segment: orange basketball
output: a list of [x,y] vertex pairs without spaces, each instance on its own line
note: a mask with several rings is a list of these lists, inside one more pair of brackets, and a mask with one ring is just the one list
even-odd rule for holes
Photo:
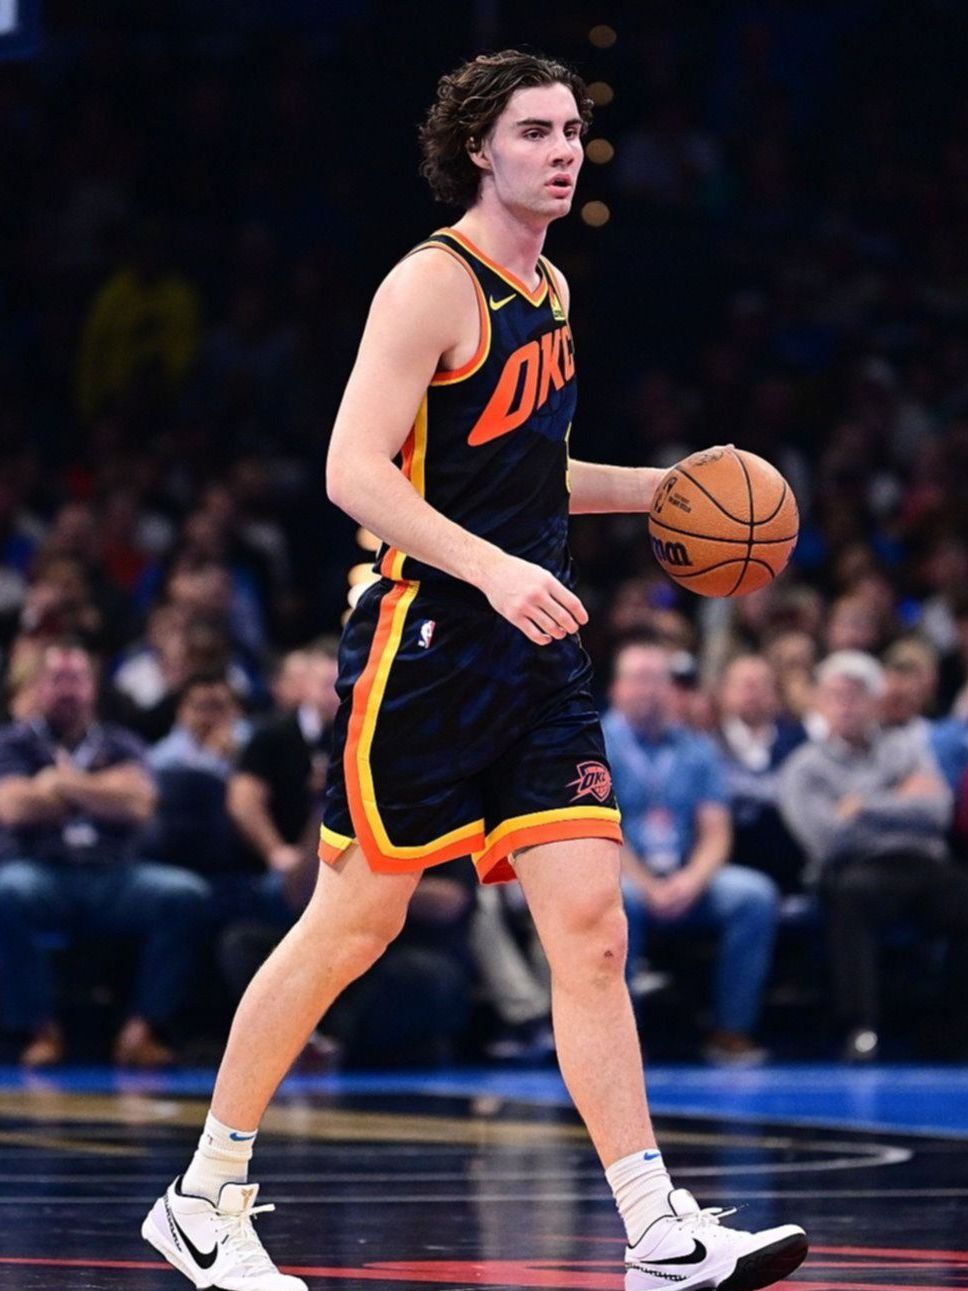
[[700,595],[715,597],[743,596],[764,586],[784,569],[797,541],[799,521],[797,505],[787,481],[771,464],[753,453],[730,447],[719,447],[692,454],[665,472],[656,490],[649,519],[650,542],[661,569],[680,585]]

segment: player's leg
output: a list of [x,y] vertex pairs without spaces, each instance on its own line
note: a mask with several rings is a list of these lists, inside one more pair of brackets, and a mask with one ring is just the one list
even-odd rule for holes
[[306,910],[255,975],[237,1009],[211,1101],[213,1114],[224,1124],[254,1130],[282,1078],[327,1009],[348,984],[367,971],[401,930],[409,901],[420,874],[380,875],[371,871],[358,847],[353,845],[335,866],[321,865],[317,884]]
[[560,1067],[566,1084],[605,1167],[638,1148],[656,1148],[647,1106],[640,1048],[631,1004],[625,981],[626,921],[620,892],[620,846],[608,839],[589,838],[535,846],[515,856],[515,867],[551,969],[552,1015]]
[[303,1280],[278,1273],[251,1225],[258,1185],[247,1185],[248,1162],[262,1115],[282,1078],[321,1017],[345,987],[370,967],[400,930],[419,874],[391,875],[373,873],[355,844],[332,866],[322,864],[314,894],[301,917],[255,975],[238,1007],[217,1079],[212,1108],[190,1167],[155,1204],[141,1228],[144,1238],[198,1286],[217,1286],[227,1291],[306,1291]]
[[629,1238],[626,1258],[628,1291],[648,1291],[674,1283],[681,1290],[727,1286],[733,1291],[754,1291],[786,1277],[803,1260],[807,1247],[803,1230],[791,1225],[754,1234],[722,1227],[718,1212],[702,1211],[687,1190],[673,1188],[657,1145],[648,1109],[638,1038],[625,980],[625,919],[621,904],[619,846],[604,838],[544,843],[517,854],[515,866],[549,962],[552,979],[552,1012],[561,1072],[604,1166]]

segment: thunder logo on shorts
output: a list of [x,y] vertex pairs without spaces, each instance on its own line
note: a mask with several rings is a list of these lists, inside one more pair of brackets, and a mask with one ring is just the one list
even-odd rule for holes
[[[402,873],[470,854],[484,882],[514,878],[507,856],[535,843],[594,836],[621,840],[619,821],[597,712],[589,689],[591,666],[576,635],[540,648],[493,610],[479,590],[384,544],[375,567],[382,579],[363,593],[341,640],[337,713],[319,855],[332,864],[356,838],[373,870]],[[438,372],[429,385],[401,455],[400,468],[418,492],[441,513],[503,550],[543,566],[569,587],[573,581],[568,546],[568,438],[576,402],[574,346],[553,270],[543,258],[538,265],[540,281],[533,290],[487,258],[454,230],[440,230],[410,254],[437,249],[461,262],[474,284],[480,323],[478,350],[459,370]]]

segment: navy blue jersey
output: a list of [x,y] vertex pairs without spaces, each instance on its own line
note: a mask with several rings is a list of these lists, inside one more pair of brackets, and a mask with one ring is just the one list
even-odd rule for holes
[[[553,271],[543,257],[538,260],[539,285],[534,291],[478,250],[462,234],[446,228],[435,233],[409,254],[421,254],[431,247],[442,248],[468,267],[475,283],[480,318],[480,343],[474,356],[458,370],[438,372],[431,381],[401,455],[400,469],[429,504],[459,525],[509,553],[542,566],[568,585],[572,582],[567,540],[568,506],[568,439],[576,402],[574,344]],[[391,580],[433,580],[453,582],[446,574],[384,544],[377,558],[375,570]]]

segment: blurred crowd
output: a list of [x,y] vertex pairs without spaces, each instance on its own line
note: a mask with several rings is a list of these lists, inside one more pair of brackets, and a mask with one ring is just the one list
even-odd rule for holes
[[[784,948],[797,944],[796,972],[835,1003],[836,1043],[860,1061],[917,1016],[916,1050],[961,1043],[943,1021],[960,968],[968,700],[968,98],[958,70],[965,37],[957,6],[938,0],[919,8],[877,0],[755,0],[724,6],[616,6],[614,43],[589,44],[586,22],[537,4],[488,43],[528,42],[574,60],[597,90],[595,138],[609,141],[611,160],[586,164],[581,193],[606,204],[612,218],[595,228],[578,214],[552,231],[548,251],[571,279],[582,396],[572,443],[577,456],[668,465],[692,449],[727,440],[770,458],[790,479],[803,523],[791,569],[773,586],[736,602],[697,600],[656,571],[641,517],[579,518],[572,540],[629,843],[630,978],[643,1013],[681,1008],[696,1020],[694,1043],[715,1061],[755,1062],[763,1055],[763,1008],[791,983]],[[347,605],[347,570],[368,558],[321,488],[328,431],[373,288],[387,266],[448,213],[434,209],[417,181],[415,128],[438,74],[481,41],[449,5],[416,60],[390,57],[406,6],[359,5],[313,16],[282,5],[269,32],[250,5],[245,28],[173,9],[172,26],[148,32],[119,15],[96,26],[53,6],[44,54],[0,73],[0,633],[7,724],[0,732],[0,929],[5,1023],[29,1062],[55,1061],[70,1040],[57,1018],[58,985],[80,944],[125,937],[138,943],[113,1047],[121,1063],[169,1059],[201,970],[233,998],[305,898],[332,705],[333,639]],[[547,975],[513,893],[480,892],[460,867],[428,876],[395,965],[357,986],[315,1049],[359,1057],[460,1046],[470,1031],[496,1058],[549,1049]],[[424,1018],[393,1005],[410,976],[427,984]],[[932,1004],[880,980],[904,964]],[[382,95],[359,95],[376,59],[387,69]],[[837,702],[872,710],[840,732]],[[690,957],[704,987],[689,996]]]

